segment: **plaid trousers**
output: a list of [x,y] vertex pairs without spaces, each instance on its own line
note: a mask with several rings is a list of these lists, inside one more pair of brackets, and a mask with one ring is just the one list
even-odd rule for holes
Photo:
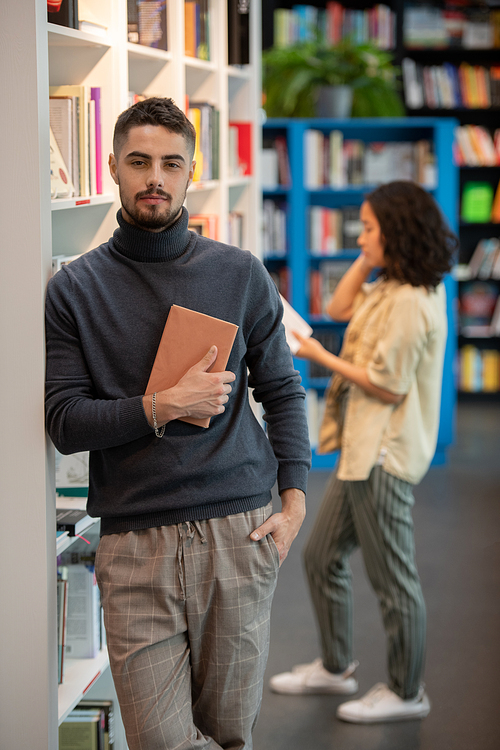
[[264,672],[268,656],[271,606],[279,569],[279,554],[271,535],[255,543],[249,539],[250,533],[267,519],[273,510],[270,504],[265,507],[232,516],[102,536],[96,558],[96,575],[101,592],[110,662],[130,750],[252,750],[251,734],[260,710]]
[[379,601],[388,643],[389,687],[403,699],[410,699],[418,694],[425,661],[426,610],[415,561],[413,524],[411,510],[414,503],[412,485],[384,471],[381,466],[375,466],[366,481],[340,481],[334,471],[326,488],[325,495],[310,536],[304,549],[304,561],[321,640],[324,666],[334,672],[344,670],[353,661],[352,627],[352,592],[349,556],[359,546],[362,552],[367,574]]

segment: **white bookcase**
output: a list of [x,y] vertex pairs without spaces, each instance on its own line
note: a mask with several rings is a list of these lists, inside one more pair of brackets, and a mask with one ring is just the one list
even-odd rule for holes
[[[167,0],[169,47],[168,53],[127,43],[127,0],[85,0],[96,20],[108,28],[105,38],[48,23],[44,0],[24,0],[2,4],[0,31],[0,57],[2,104],[0,131],[3,149],[3,165],[0,195],[2,242],[0,285],[0,394],[1,401],[0,456],[1,548],[5,565],[0,585],[1,621],[0,719],[2,750],[25,748],[58,749],[58,725],[92,683],[85,697],[114,697],[105,653],[97,661],[71,665],[65,686],[57,687],[55,499],[53,448],[46,439],[44,424],[44,290],[51,271],[51,255],[75,255],[106,241],[115,229],[118,194],[105,166],[117,115],[128,106],[128,91],[171,97],[183,108],[186,98],[211,101],[220,111],[220,180],[197,184],[188,191],[186,202],[190,213],[217,213],[219,220],[219,240],[228,240],[227,217],[234,210],[244,214],[244,247],[259,255],[260,228],[259,167],[260,129],[258,119],[260,103],[260,3],[251,3],[251,66],[227,66],[227,0],[210,0],[212,59],[208,62],[184,56],[184,0]],[[48,85],[83,84],[102,87],[103,194],[92,197],[87,205],[77,206],[74,199],[50,201]],[[228,124],[230,120],[253,121],[253,176],[230,178],[228,168]],[[116,750],[127,748],[122,729],[118,728]]]

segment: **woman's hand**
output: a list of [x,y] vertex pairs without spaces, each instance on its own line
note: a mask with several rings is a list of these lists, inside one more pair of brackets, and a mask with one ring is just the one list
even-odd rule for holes
[[292,331],[293,335],[300,343],[300,347],[295,356],[311,361],[322,363],[324,359],[325,354],[329,354],[319,341],[311,337],[305,338],[296,331]]

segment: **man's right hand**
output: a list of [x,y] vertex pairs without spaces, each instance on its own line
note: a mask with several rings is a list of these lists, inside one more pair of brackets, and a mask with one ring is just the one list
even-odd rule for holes
[[[207,372],[217,357],[217,349],[214,345],[199,362],[192,366],[176,385],[169,389],[157,392],[156,403],[157,423],[159,427],[172,420],[184,417],[203,418],[210,417],[223,413],[232,389],[229,384],[235,380],[235,374],[229,371],[213,373]],[[149,424],[153,427],[151,396],[143,396],[143,403]]]

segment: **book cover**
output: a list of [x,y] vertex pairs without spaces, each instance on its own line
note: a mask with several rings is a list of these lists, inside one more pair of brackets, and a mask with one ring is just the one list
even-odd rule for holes
[[88,103],[88,117],[89,139],[88,165],[89,175],[90,195],[97,195],[96,178],[96,141],[95,118],[95,100],[90,99]]
[[229,127],[236,128],[238,132],[237,145],[238,173],[244,176],[249,176],[253,174],[252,133],[252,122],[229,121]]
[[168,50],[167,37],[167,23],[166,0],[143,0],[137,3],[139,44],[157,49]]
[[50,128],[50,165],[51,187],[51,199],[62,198],[67,198],[72,196],[74,191],[71,179],[67,166],[64,161],[52,130]]
[[101,91],[100,87],[91,87],[91,98],[95,103],[95,168],[96,190],[97,194],[102,194],[102,129],[101,96]]
[[227,0],[228,24],[228,65],[242,65],[249,64],[250,60],[250,18],[249,14],[250,6],[250,0]]
[[93,565],[77,564],[67,565],[68,577],[68,605],[65,656],[71,658],[96,658],[100,648],[100,596]]
[[202,150],[201,149],[201,112],[199,107],[190,106],[187,113],[187,116],[195,129],[196,135],[195,149],[193,158],[196,163],[193,179],[193,182],[201,181],[204,168],[203,163],[204,159]]
[[71,714],[59,725],[59,739],[58,744],[59,750],[75,750],[75,748],[85,748],[85,750],[100,750],[100,742],[99,738],[100,726],[100,715],[96,713],[92,716],[75,716]]
[[286,339],[292,353],[292,354],[296,354],[300,347],[300,343],[297,338],[293,335],[293,331],[296,331],[304,337],[307,338],[311,336],[314,330],[309,325],[292,307],[282,295],[279,295],[284,308],[282,321],[285,328]]
[[214,240],[218,239],[218,214],[192,214],[189,216],[188,229],[196,233]]
[[48,22],[64,26],[69,28],[78,29],[78,0],[47,0],[47,18]]
[[196,57],[197,48],[196,29],[196,14],[197,6],[194,0],[187,0],[184,4],[184,25],[185,23],[184,32],[185,32],[184,55],[191,57]]
[[71,98],[49,98],[50,127],[55,138],[65,164],[73,182],[73,102]]
[[[217,357],[210,369],[211,372],[223,372],[227,364],[238,328],[235,324],[192,310],[173,304],[170,309],[146,389],[145,395],[170,388],[177,384],[190,368],[197,363],[205,356],[212,345],[216,345],[218,350]],[[209,427],[210,418],[198,419],[184,416],[181,421],[207,428]]]
[[61,85],[59,86],[49,86],[49,93],[51,97],[76,97],[78,114],[78,140],[79,162],[80,184],[79,183],[80,196],[90,196],[90,181],[88,157],[89,149],[88,103],[90,96],[90,87],[82,85]]
[[57,590],[57,627],[58,649],[58,684],[64,683],[64,651],[66,639],[66,631],[68,604],[68,591],[67,570],[66,566],[58,569]]
[[99,709],[104,715],[104,750],[113,750],[114,746],[114,710],[113,701],[109,700],[85,699],[80,701],[73,711],[72,713],[92,709]]

